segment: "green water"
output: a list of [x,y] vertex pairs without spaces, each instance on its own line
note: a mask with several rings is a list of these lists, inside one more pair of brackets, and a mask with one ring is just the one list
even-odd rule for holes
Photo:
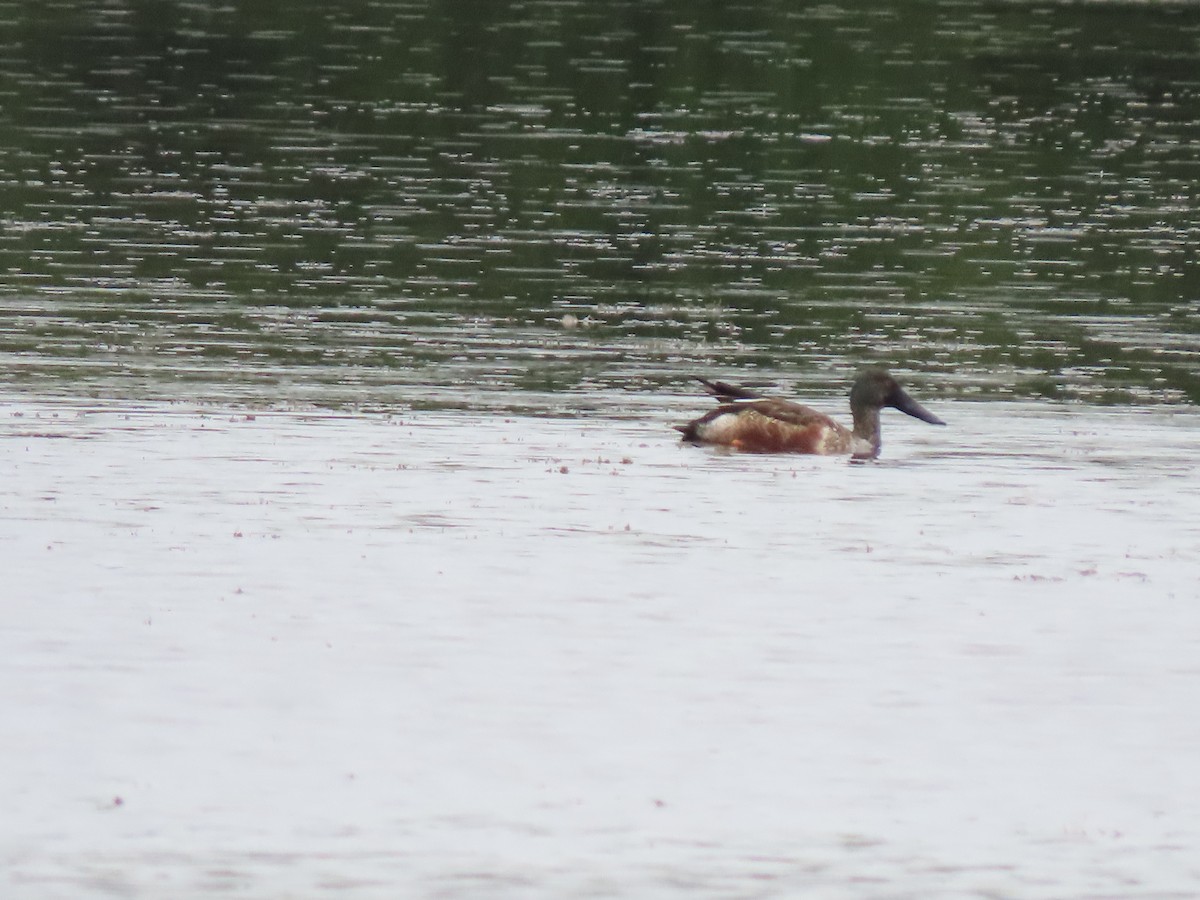
[[359,404],[568,409],[663,391],[685,391],[692,372],[771,379],[806,392],[842,391],[846,376],[866,362],[890,365],[932,402],[939,397],[1047,397],[1121,404],[1200,402],[1200,3],[841,3],[548,0],[423,2],[0,2],[0,386],[55,393]]

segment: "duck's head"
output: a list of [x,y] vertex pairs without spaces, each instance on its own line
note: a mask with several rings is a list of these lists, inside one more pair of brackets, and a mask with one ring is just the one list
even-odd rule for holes
[[903,390],[897,381],[885,371],[881,369],[868,369],[859,375],[853,385],[850,396],[850,406],[856,417],[862,412],[877,411],[885,407],[893,408],[933,425],[945,425],[942,420],[928,411]]

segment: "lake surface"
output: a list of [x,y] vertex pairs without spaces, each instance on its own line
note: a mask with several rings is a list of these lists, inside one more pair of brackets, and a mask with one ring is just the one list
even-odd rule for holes
[[887,364],[949,396],[1081,399],[1112,404],[1195,402],[1200,396],[1197,337],[1200,332],[1200,5],[1189,3],[894,2],[859,7],[768,2],[376,2],[268,4],[0,2],[0,356],[7,381],[55,392],[148,397],[221,397],[360,405],[508,406],[566,413],[597,389],[631,393],[677,384],[695,369],[756,370],[838,393],[850,371],[868,361]]
[[945,430],[887,416],[887,456],[877,465],[853,466],[840,459],[719,454],[680,445],[668,435],[669,417],[627,423],[423,412],[411,417],[198,411],[174,404],[29,403],[9,398],[0,417],[0,557],[5,577],[0,733],[1,879],[11,897],[778,897],[1187,897],[1200,881],[1200,779],[1192,752],[1200,739],[1200,615],[1194,602],[1200,537],[1194,455],[1195,412],[1059,409],[1014,402],[999,433],[992,403],[948,403]]
[[[1200,882],[1199,703],[1200,490],[1195,477],[1200,367],[1200,3],[640,2],[91,2],[0,0],[0,732],[0,882],[13,897],[846,897],[1193,897]],[[947,428],[885,412],[882,461],[740,456],[680,446],[670,426],[709,408],[692,375],[759,381],[844,416],[849,379],[864,364],[888,365]]]

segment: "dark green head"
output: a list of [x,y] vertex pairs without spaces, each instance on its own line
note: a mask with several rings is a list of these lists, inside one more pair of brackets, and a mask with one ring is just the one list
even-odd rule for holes
[[856,418],[863,412],[870,410],[875,411],[885,407],[891,407],[928,423],[938,425],[945,425],[943,421],[925,409],[903,390],[897,381],[882,369],[869,369],[862,372],[855,381],[850,394],[850,407]]

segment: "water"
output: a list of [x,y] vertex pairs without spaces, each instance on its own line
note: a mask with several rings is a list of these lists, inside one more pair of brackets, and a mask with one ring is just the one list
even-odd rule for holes
[[[0,2],[0,625],[1,867],[12,896],[697,897],[1193,896],[1200,881],[1196,709],[1197,401],[1200,6],[1192,3],[828,3],[567,2]],[[889,365],[947,428],[885,412],[883,460],[750,457],[680,447],[670,427],[708,408],[691,375],[761,380],[844,418],[849,377],[866,362]]]
[[889,417],[887,455],[879,465],[849,466],[842,458],[734,456],[677,445],[663,416],[645,423],[424,412],[410,416],[200,412],[180,404],[9,403],[0,419],[0,555],[6,594],[0,665],[4,879],[10,896],[426,897],[733,897],[1188,896],[1200,879],[1196,717],[1200,631],[1194,601],[1200,534],[1191,411],[1053,410],[1016,402],[998,433],[992,403],[949,403],[946,430]]
[[1198,260],[1200,8],[1193,4],[888,3],[862,10],[838,5],[542,2],[450,4],[360,2],[276,7],[171,3],[0,3],[0,304],[0,351],[10,382],[63,393],[402,406],[415,403],[570,411],[583,394],[676,386],[695,369],[754,369],[837,394],[848,374],[867,360],[888,364],[950,396],[1082,399],[1119,405],[1197,400]]

